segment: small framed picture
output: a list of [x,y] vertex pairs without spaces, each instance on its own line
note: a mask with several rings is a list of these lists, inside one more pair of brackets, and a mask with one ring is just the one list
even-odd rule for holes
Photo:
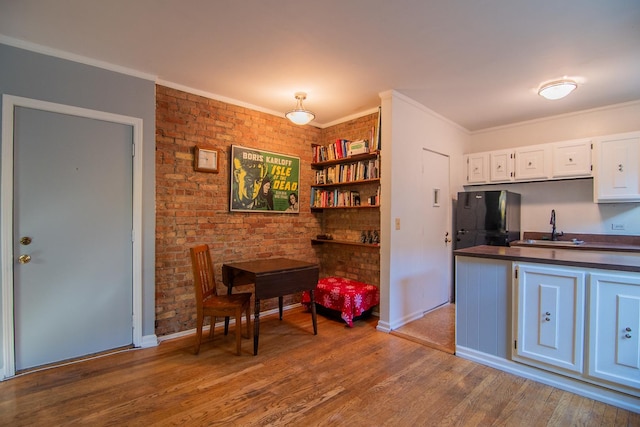
[[206,148],[201,148],[196,145],[194,154],[195,164],[195,170],[202,172],[219,173],[219,168],[218,151],[214,149]]

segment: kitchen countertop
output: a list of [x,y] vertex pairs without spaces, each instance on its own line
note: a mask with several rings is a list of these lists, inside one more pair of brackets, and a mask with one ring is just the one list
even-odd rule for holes
[[[575,250],[598,251],[630,252],[640,253],[640,247],[633,245],[629,245],[616,243],[598,242],[593,242],[583,241],[583,243],[571,245],[571,241],[566,241],[567,246],[563,247],[566,249]],[[541,247],[558,249],[558,247],[553,241],[532,239],[536,242],[534,246],[526,240],[519,240],[510,243],[510,246],[531,247]]]
[[[563,248],[575,250],[602,251],[631,252],[640,253],[640,236],[620,235],[600,235],[592,234],[564,233],[557,239],[558,243],[565,242],[568,245]],[[524,232],[522,240],[511,242],[509,246],[542,247],[558,248],[550,238],[549,233],[535,232]],[[570,244],[572,240],[582,241],[582,243],[574,245]],[[536,241],[535,246],[526,242],[530,239]]]
[[572,248],[550,248],[517,246],[507,247],[482,245],[453,251],[454,256],[463,256],[506,260],[524,262],[529,262],[562,265],[586,268],[591,268],[624,271],[640,273],[640,253],[627,252],[623,253],[618,252],[591,250],[576,250]]

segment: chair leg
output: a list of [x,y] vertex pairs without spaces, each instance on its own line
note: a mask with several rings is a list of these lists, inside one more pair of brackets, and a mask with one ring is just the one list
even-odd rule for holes
[[212,339],[214,335],[215,324],[216,320],[216,316],[211,316],[210,323],[210,325],[209,338]]
[[199,352],[202,336],[202,330],[204,317],[202,315],[198,315],[197,318],[196,335],[195,354],[197,355]]
[[235,327],[236,339],[236,345],[237,355],[241,355],[241,340],[242,330],[241,332],[242,327],[241,323],[242,319],[242,312],[241,308],[237,308],[236,311],[235,315],[236,323]]

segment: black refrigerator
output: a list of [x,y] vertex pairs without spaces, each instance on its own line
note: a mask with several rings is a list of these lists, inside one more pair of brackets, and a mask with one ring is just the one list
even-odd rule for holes
[[468,192],[459,192],[456,209],[456,223],[455,250],[479,245],[508,246],[509,242],[520,239],[520,206],[521,198],[520,194],[507,191],[472,191]]

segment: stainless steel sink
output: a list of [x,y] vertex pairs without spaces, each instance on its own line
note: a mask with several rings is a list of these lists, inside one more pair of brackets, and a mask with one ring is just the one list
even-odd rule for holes
[[578,246],[586,243],[582,240],[573,239],[568,241],[564,241],[540,240],[526,239],[528,240],[521,240],[516,242],[520,245],[527,246],[552,246],[569,247]]

